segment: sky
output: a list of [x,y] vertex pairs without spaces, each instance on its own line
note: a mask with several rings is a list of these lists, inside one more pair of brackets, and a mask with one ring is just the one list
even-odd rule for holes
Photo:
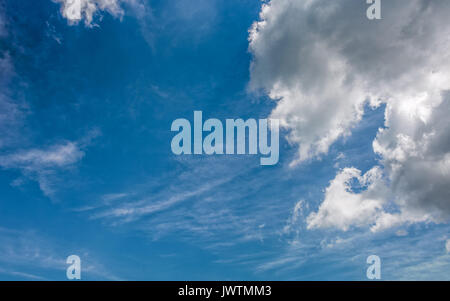
[[[50,0],[26,1],[0,0],[0,280],[66,280],[67,256],[80,256],[82,280],[366,280],[367,258],[371,255],[380,256],[382,280],[450,280],[450,119],[450,43],[449,2],[445,0],[381,1],[381,20],[368,20],[366,0],[283,0]],[[193,121],[194,111],[202,111],[204,118],[278,119],[280,123],[279,162],[275,165],[260,166],[260,155],[176,155],[171,152],[172,122],[180,117]]]

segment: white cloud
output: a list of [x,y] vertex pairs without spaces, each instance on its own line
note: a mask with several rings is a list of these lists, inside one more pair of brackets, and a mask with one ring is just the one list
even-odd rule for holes
[[[445,3],[427,4],[419,0],[405,2],[391,1],[383,5],[383,21],[375,24],[365,17],[365,3],[360,1],[349,1],[334,3],[322,0],[302,1],[275,0],[263,5],[259,22],[255,22],[250,31],[250,50],[253,55],[250,89],[265,89],[271,98],[278,100],[276,108],[272,112],[272,117],[280,118],[284,126],[290,130],[289,140],[299,145],[299,162],[327,153],[329,146],[340,137],[349,133],[352,126],[361,119],[364,102],[369,99],[374,106],[381,100],[395,104],[417,98],[425,92],[438,92],[447,87],[448,72],[442,62],[448,63],[448,40],[439,38],[450,33],[450,25],[442,28],[449,5]],[[424,117],[426,113],[418,102],[415,110]],[[434,50],[441,49],[442,53]]]
[[305,209],[308,209],[308,204],[303,200],[299,200],[294,207],[292,214],[288,220],[286,226],[283,228],[283,232],[288,233],[292,231],[293,229],[298,235],[299,231],[299,223],[303,218]]
[[[354,168],[344,168],[330,183],[325,193],[325,198],[318,211],[310,214],[307,218],[307,229],[334,227],[346,231],[353,225],[357,226],[374,224],[382,211],[384,200],[379,197],[379,189],[378,180],[381,176],[381,170],[376,167],[362,175],[360,171]],[[351,180],[357,180],[360,185],[366,189],[361,193],[356,193],[351,191]]]
[[[361,179],[355,170],[340,172],[328,187],[324,202],[319,210],[308,218],[310,227],[330,226],[345,229],[352,225],[371,225],[374,231],[409,222],[446,220],[450,215],[450,124],[447,117],[450,107],[450,25],[447,21],[450,5],[449,1],[383,1],[382,21],[369,21],[365,14],[367,6],[363,0],[333,2],[322,0],[299,1],[287,0],[273,0],[262,7],[259,23],[255,23],[250,31],[250,50],[253,55],[250,90],[264,89],[277,102],[271,117],[281,119],[281,124],[290,131],[288,140],[300,147],[294,164],[326,154],[330,146],[340,137],[350,134],[352,128],[362,117],[364,103],[368,100],[371,105],[386,104],[385,128],[380,130],[373,144],[374,151],[380,155],[383,174],[372,185],[385,186],[389,190],[375,197],[367,198],[368,190],[356,193],[349,192],[351,185],[345,184],[349,176]],[[381,203],[393,200],[400,212],[389,212],[380,209]],[[364,223],[358,213],[369,216],[369,212],[379,212]],[[346,202],[355,202],[356,209],[345,207]],[[328,208],[335,208],[337,212],[331,212]]]
[[445,252],[450,253],[450,239],[447,239],[446,242],[446,246],[445,244],[446,250],[447,251]]
[[[326,29],[331,24],[338,5],[327,2],[319,5],[318,1],[295,1],[279,0],[264,4],[260,16],[260,21],[254,23],[250,31],[249,48],[254,58],[251,67],[251,75],[250,90],[256,90],[261,88],[267,91],[270,97],[278,102],[270,117],[281,119],[281,125],[290,130],[289,141],[300,146],[297,160],[293,164],[327,153],[330,145],[340,137],[349,134],[349,129],[360,120],[363,114],[363,105],[368,95],[365,88],[367,84],[364,79],[351,77],[353,71],[345,56],[339,52],[340,46],[334,48]],[[321,8],[314,8],[315,4]]]
[[84,155],[84,152],[80,150],[76,143],[70,142],[59,145],[55,145],[45,150],[37,149],[33,149],[16,153],[6,156],[0,157],[0,166],[7,168],[21,168],[29,170],[38,170],[53,167],[63,167],[74,163],[81,159]]
[[47,149],[34,149],[16,152],[8,155],[0,156],[0,167],[7,169],[20,169],[24,175],[38,182],[41,190],[47,197],[53,197],[55,193],[55,189],[54,185],[57,180],[56,173],[59,169],[68,167],[82,159],[84,153],[75,142],[68,142],[59,145],[55,145]]
[[[96,203],[89,202],[74,210],[93,219],[100,219],[105,223],[115,227],[124,224],[148,235],[156,240],[175,233],[184,239],[203,246],[216,252],[245,241],[254,240],[262,241],[271,233],[278,233],[278,228],[273,227],[282,215],[278,204],[273,204],[273,197],[259,199],[258,205],[249,207],[243,200],[248,199],[248,195],[255,191],[263,190],[272,181],[272,177],[256,177],[243,182],[239,177],[250,172],[248,166],[242,164],[241,159],[229,158],[225,160],[216,158],[176,158],[179,167],[154,177],[145,178],[142,183],[126,188],[125,196],[107,203],[103,194]],[[275,218],[268,218],[267,214]],[[220,177],[216,178],[219,171]]]
[[[38,148],[17,150],[18,145],[25,140],[27,135],[23,132],[24,122],[24,118],[28,109],[28,104],[12,93],[11,83],[21,81],[15,73],[14,66],[11,56],[8,52],[0,52],[0,148],[2,152],[0,156],[0,167],[4,169],[17,169],[21,171],[25,177],[14,180],[11,184],[13,186],[21,186],[24,182],[24,178],[30,178],[38,182],[41,189],[45,195],[52,197],[55,192],[55,183],[59,181],[57,173],[60,170],[71,166],[80,160],[84,155],[83,148],[89,144],[91,140],[100,134],[98,130],[95,129],[91,131],[83,138],[75,142],[65,142],[51,146],[47,148]],[[4,13],[0,11],[0,38],[6,35],[5,28]]]
[[[56,184],[60,182],[60,172],[73,166],[83,158],[85,154],[83,149],[96,137],[101,133],[97,130],[92,130],[86,136],[76,142],[68,141],[45,148],[38,148],[14,151],[11,153],[0,156],[0,167],[4,169],[16,169],[21,171],[24,176],[38,182],[43,193],[50,198],[54,197],[56,190]],[[14,185],[21,185],[22,180],[14,181]]]
[[[64,259],[57,256],[54,250],[50,248],[48,242],[40,237],[33,231],[22,231],[13,229],[9,229],[0,227],[0,273],[6,274],[25,279],[43,280],[47,280],[40,275],[42,271],[55,270],[59,270],[63,271],[66,266]],[[30,269],[33,270],[33,274],[28,272]],[[39,274],[35,274],[37,268]]]
[[166,200],[154,202],[152,198],[131,202],[122,202],[119,206],[99,213],[92,216],[93,219],[102,218],[115,218],[121,219],[121,222],[125,223],[134,221],[146,215],[148,215],[165,210],[177,204],[185,201],[193,197],[195,197],[207,192],[224,183],[227,180],[219,180],[212,183],[208,183],[188,192],[184,191],[180,193],[172,195]]
[[19,230],[0,227],[0,273],[14,276],[22,279],[47,280],[51,280],[41,276],[51,271],[55,275],[61,275],[53,280],[64,279],[66,274],[65,271],[67,267],[66,260],[69,249],[72,253],[75,249],[77,253],[82,259],[84,275],[88,275],[92,277],[111,280],[122,280],[114,275],[102,265],[97,257],[93,257],[91,252],[83,247],[57,244],[54,241],[42,236],[34,230]]
[[53,1],[61,4],[61,14],[68,20],[69,24],[73,25],[78,23],[83,20],[86,26],[92,26],[95,14],[104,11],[110,14],[115,17],[119,18],[123,17],[124,13],[122,5],[127,4],[134,8],[142,7],[142,4],[140,0],[53,0]]

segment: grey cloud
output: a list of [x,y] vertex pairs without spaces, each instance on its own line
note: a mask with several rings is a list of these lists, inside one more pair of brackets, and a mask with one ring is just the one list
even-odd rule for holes
[[[378,219],[367,221],[377,223],[372,229],[377,230],[403,223],[423,221],[444,221],[450,214],[450,176],[448,116],[450,81],[450,24],[448,20],[450,2],[417,0],[407,1],[382,1],[382,19],[373,21],[367,19],[365,13],[368,6],[365,1],[353,0],[339,1],[313,0],[307,1],[273,0],[262,7],[259,21],[252,26],[249,37],[249,48],[252,54],[250,90],[263,89],[277,103],[270,117],[280,119],[282,126],[289,130],[288,140],[299,147],[298,157],[293,161],[292,165],[319,157],[327,153],[330,146],[341,137],[351,134],[352,127],[361,120],[365,102],[377,107],[381,103],[386,104],[385,119],[385,129],[381,129],[373,143],[374,151],[380,155],[384,176],[377,180],[377,186],[384,185],[388,191],[377,197],[384,206],[386,201],[394,201],[401,213],[378,211]],[[318,211],[313,220],[316,227],[335,225],[336,216]],[[329,193],[324,202],[327,206],[340,208],[340,196]],[[347,220],[345,228],[355,223],[362,226],[359,222]],[[362,194],[357,199],[363,203],[367,201]]]

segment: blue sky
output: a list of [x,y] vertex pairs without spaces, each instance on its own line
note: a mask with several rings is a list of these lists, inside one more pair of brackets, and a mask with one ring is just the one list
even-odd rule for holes
[[[425,185],[415,194],[440,201],[430,207],[398,188],[412,182],[398,175],[382,139],[379,128],[396,131],[392,137],[411,132],[395,124],[407,124],[400,117],[387,123],[387,116],[397,116],[394,103],[383,99],[384,95],[405,96],[369,72],[360,71],[361,77],[371,80],[383,96],[371,91],[366,94],[381,102],[359,100],[347,107],[347,96],[327,104],[320,101],[330,96],[321,92],[317,95],[318,111],[311,111],[312,120],[304,116],[305,106],[297,104],[310,92],[305,87],[299,97],[297,82],[334,90],[335,97],[341,97],[336,85],[316,72],[298,73],[310,67],[304,62],[296,69],[298,61],[284,62],[295,49],[308,56],[308,49],[297,48],[296,29],[284,36],[284,27],[295,28],[296,17],[290,27],[271,15],[280,10],[287,20],[293,17],[282,11],[288,1],[271,1],[267,15],[261,14],[262,2],[254,0],[225,1],[213,0],[117,1],[117,6],[103,9],[99,0],[91,23],[85,15],[76,21],[65,15],[63,0],[17,1],[2,0],[0,8],[0,110],[0,280],[66,280],[66,257],[75,253],[82,259],[82,280],[366,280],[367,256],[375,253],[382,259],[382,279],[449,279],[448,202],[446,191],[438,190],[449,182],[442,176],[430,193]],[[260,166],[258,155],[178,156],[171,153],[171,122],[179,117],[192,120],[195,109],[203,111],[204,118],[266,118],[271,116],[285,121],[280,137],[280,162],[274,166]],[[346,168],[355,168],[363,175],[382,170],[384,185],[354,177],[347,192],[361,211],[347,213],[333,194],[332,184]],[[352,76],[358,77],[360,55],[347,50],[352,40],[339,49],[355,63]],[[342,128],[324,151],[315,151],[317,139]],[[341,89],[350,98],[359,95],[356,80]],[[259,38],[252,38],[252,23],[265,19],[268,25],[253,32]],[[361,8],[361,16],[365,18],[365,5],[352,1],[350,16]],[[324,204],[330,204],[346,218],[335,220]],[[436,123],[430,123],[438,132],[446,127],[433,110]],[[327,22],[315,36],[329,40]],[[300,19],[309,13],[308,8],[292,6]],[[298,151],[309,146],[311,151],[303,158]],[[419,127],[413,127],[411,138],[423,132]],[[444,99],[432,108],[443,108],[448,101]],[[351,26],[336,21],[336,30]],[[370,211],[360,204],[376,203]],[[387,76],[391,69],[373,72]],[[315,30],[313,13],[308,26]],[[428,149],[420,159],[428,162]],[[357,218],[367,215],[367,225]],[[383,196],[373,195],[377,190],[386,192]],[[306,118],[299,126],[292,121]],[[446,89],[432,86],[422,90]]]

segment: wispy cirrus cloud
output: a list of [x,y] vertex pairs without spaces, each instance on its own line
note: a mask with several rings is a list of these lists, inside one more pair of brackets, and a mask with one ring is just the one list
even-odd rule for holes
[[23,169],[27,171],[37,171],[42,169],[67,166],[75,163],[80,160],[84,156],[84,152],[80,150],[79,146],[73,142],[67,142],[59,145],[54,145],[46,149],[35,149],[27,150],[0,157],[0,166],[7,168],[16,168]]
[[[78,246],[68,251],[68,247],[62,247],[47,237],[42,236],[37,232],[33,230],[22,230],[0,227],[0,274],[4,274],[16,277],[20,279],[33,280],[65,280],[67,267],[66,258],[76,252],[82,259],[82,273],[83,277],[94,277],[112,280],[121,280],[116,276],[102,265],[100,260],[92,255],[87,249]],[[44,275],[48,275],[49,271],[53,275],[57,275],[55,279],[50,279]]]
[[270,210],[270,214],[277,214],[279,204],[271,204],[269,199],[261,199],[255,208],[243,201],[256,190],[268,185],[269,179],[262,180],[258,179],[243,181],[239,179],[254,171],[247,166],[243,165],[237,160],[222,158],[199,159],[179,160],[179,166],[184,172],[176,171],[162,175],[155,181],[148,181],[130,188],[124,192],[113,194],[119,196],[110,201],[105,201],[106,196],[102,196],[98,202],[90,203],[74,210],[91,219],[101,220],[106,224],[117,227],[134,229],[145,236],[149,236],[156,240],[165,236],[183,233],[183,239],[192,242],[197,242],[199,246],[213,250],[221,250],[224,245],[231,247],[237,244],[253,241],[264,241],[267,235],[273,235],[277,230],[267,223],[266,210],[272,206],[277,209]]
[[55,195],[59,172],[71,168],[83,158],[85,154],[84,150],[91,141],[100,134],[99,130],[92,130],[89,134],[78,141],[66,141],[52,145],[46,148],[36,148],[19,150],[15,150],[9,153],[0,156],[0,167],[4,169],[16,170],[20,170],[23,175],[38,182],[41,190],[48,197],[53,198]]
[[64,256],[56,256],[54,250],[51,250],[49,245],[45,240],[40,237],[33,231],[27,231],[5,228],[0,228],[0,262],[4,265],[14,266],[10,272],[19,273],[24,272],[28,269],[26,268],[35,267],[42,269],[58,269],[63,270],[65,266]]
[[[90,132],[86,137],[77,142],[66,141],[47,147],[39,147],[27,149],[23,149],[20,145],[24,135],[24,129],[26,122],[25,118],[28,111],[28,105],[23,101],[19,100],[17,95],[12,94],[10,86],[15,78],[19,76],[15,72],[13,59],[7,51],[0,53],[0,151],[0,167],[3,169],[20,170],[23,175],[39,182],[40,187],[44,194],[50,197],[54,195],[55,189],[53,184],[56,180],[55,175],[58,169],[62,169],[71,166],[80,160],[84,155],[83,149],[89,141],[97,134],[95,130]],[[0,12],[0,38],[7,38],[8,34],[5,27],[6,22],[3,12]],[[21,185],[21,180],[13,181],[13,186]]]
[[[93,219],[102,218],[117,218],[125,222],[130,222],[150,214],[159,212],[168,209],[176,204],[190,199],[191,198],[201,195],[222,184],[225,181],[218,181],[215,183],[208,183],[192,191],[181,191],[168,196],[153,196],[148,199],[141,200],[134,202],[121,203],[118,207],[101,212],[92,216]],[[164,199],[164,197],[168,197],[168,200],[158,201],[158,199]]]
[[[27,113],[27,104],[23,101],[17,99],[12,93],[10,86],[16,76],[13,59],[8,51],[0,51],[0,135],[0,149],[4,148],[16,143],[19,140],[20,128],[23,125],[25,117]],[[7,38],[7,34],[6,29],[2,28],[2,16],[0,11],[0,39]]]
[[[251,257],[247,261],[252,264],[258,274],[271,273],[278,275],[284,275],[294,271],[303,271],[294,280],[331,279],[335,280],[344,279],[360,279],[365,276],[367,265],[366,260],[369,255],[376,254],[381,258],[382,268],[382,280],[438,280],[449,279],[448,268],[450,264],[450,257],[443,247],[448,226],[441,226],[433,229],[418,226],[411,229],[416,233],[400,236],[394,231],[387,231],[374,233],[362,230],[345,232],[325,232],[319,233],[308,231],[301,236],[292,236],[281,252],[260,258],[255,262]],[[317,269],[316,264],[321,263],[321,269]]]

